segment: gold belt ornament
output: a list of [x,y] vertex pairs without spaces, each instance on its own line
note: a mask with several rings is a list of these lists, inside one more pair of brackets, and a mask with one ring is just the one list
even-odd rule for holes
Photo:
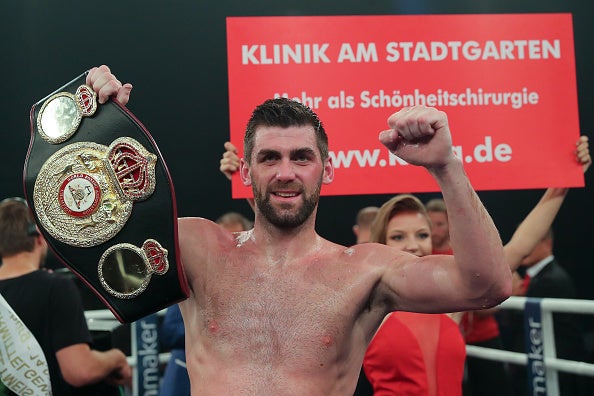
[[122,137],[115,140],[109,147],[92,142],[77,142],[66,146],[49,157],[43,165],[35,182],[33,199],[41,224],[56,239],[73,246],[82,247],[96,246],[110,239],[122,229],[131,214],[133,202],[145,199],[153,193],[155,186],[155,166],[157,158],[134,139],[127,137]]
[[145,290],[149,283],[152,274],[162,275],[167,272],[169,265],[167,257],[168,251],[161,246],[156,240],[148,239],[143,244],[142,249],[131,244],[123,243],[112,246],[104,252],[99,262],[98,271],[99,279],[103,287],[111,294],[116,297],[125,299],[137,296]]
[[83,116],[92,116],[95,112],[97,108],[96,94],[90,86],[86,85],[80,85],[74,95],[68,92],[59,92],[49,97],[44,103],[41,108],[37,118],[37,128],[41,137],[49,143],[53,144],[57,144],[65,141],[69,138],[77,131]]

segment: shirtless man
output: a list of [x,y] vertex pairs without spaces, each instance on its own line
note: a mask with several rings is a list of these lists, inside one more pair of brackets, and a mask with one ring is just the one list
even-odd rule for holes
[[[420,258],[379,244],[368,244],[347,248],[321,238],[315,231],[315,218],[321,186],[332,182],[334,175],[323,125],[311,110],[294,101],[280,98],[267,101],[255,110],[248,124],[244,145],[244,154],[239,171],[244,184],[252,187],[256,203],[254,229],[233,235],[211,221],[201,218],[183,218],[179,220],[179,241],[181,257],[191,290],[190,298],[180,304],[186,328],[187,363],[193,394],[207,395],[353,395],[366,346],[386,314],[395,310],[438,313],[490,307],[506,299],[511,294],[511,272],[505,261],[498,232],[465,175],[461,161],[452,152],[450,131],[445,113],[428,107],[405,108],[388,118],[390,129],[381,133],[379,139],[389,150],[411,164],[425,167],[439,184],[450,214],[450,231],[456,256],[428,256]],[[127,104],[131,86],[121,84],[105,65],[91,70],[86,81],[99,93],[100,104],[112,95]]]

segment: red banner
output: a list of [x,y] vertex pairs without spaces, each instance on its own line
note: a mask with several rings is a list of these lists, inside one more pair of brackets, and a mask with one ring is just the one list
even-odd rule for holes
[[[425,169],[409,165],[392,155],[378,141],[379,132],[387,128],[387,118],[402,107],[420,104],[439,108],[448,114],[455,152],[461,157],[473,185],[478,190],[543,188],[553,186],[584,186],[583,174],[573,155],[579,132],[572,21],[570,14],[348,16],[310,17],[227,17],[227,32],[231,141],[241,148],[246,124],[254,107],[270,97],[286,96],[301,101],[318,113],[329,135],[331,155],[335,168],[335,181],[321,190],[324,195],[367,194],[438,191],[438,187]],[[236,176],[233,181],[233,198],[252,196]]]

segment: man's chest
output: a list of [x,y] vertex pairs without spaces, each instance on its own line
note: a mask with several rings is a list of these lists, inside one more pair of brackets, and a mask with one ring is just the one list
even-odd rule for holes
[[358,314],[356,299],[345,286],[344,279],[326,272],[304,267],[295,270],[280,267],[268,268],[230,266],[217,272],[203,287],[204,294],[199,297],[204,336],[215,345],[223,345],[242,355],[259,356],[263,359],[321,359],[334,358],[351,338],[352,330]]

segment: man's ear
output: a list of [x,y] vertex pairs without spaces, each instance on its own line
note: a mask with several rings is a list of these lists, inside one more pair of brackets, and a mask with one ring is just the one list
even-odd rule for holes
[[35,244],[43,249],[46,249],[47,247],[47,242],[43,236],[40,233],[35,236]]
[[324,171],[323,178],[322,180],[323,184],[329,184],[333,181],[334,177],[334,168],[332,162],[330,158],[327,158],[324,165]]
[[241,158],[240,161],[240,171],[239,171],[241,178],[242,182],[245,186],[249,186],[253,183],[251,183],[251,178],[248,165],[244,159],[245,158]]

